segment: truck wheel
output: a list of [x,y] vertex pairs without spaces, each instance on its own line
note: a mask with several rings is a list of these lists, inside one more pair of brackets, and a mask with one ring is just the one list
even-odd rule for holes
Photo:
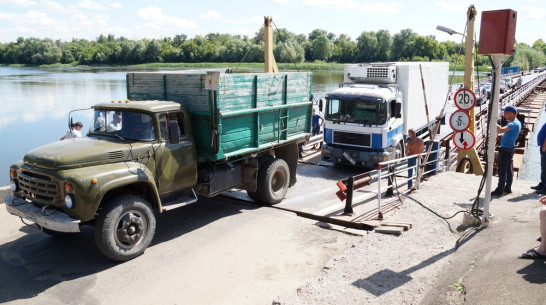
[[118,261],[128,261],[144,253],[145,250],[152,241],[155,231],[156,222],[154,213],[149,203],[142,198],[134,195],[122,195],[115,198],[107,203],[99,214],[95,226],[95,242],[102,253],[110,259]]
[[280,202],[285,196],[289,186],[290,178],[290,172],[287,163],[282,159],[268,159],[260,169],[258,175],[258,188],[257,193],[262,201],[267,204],[275,204]]
[[252,192],[247,190],[247,194],[250,198],[256,202],[259,202],[260,200],[259,196],[257,192],[256,190],[256,192]]

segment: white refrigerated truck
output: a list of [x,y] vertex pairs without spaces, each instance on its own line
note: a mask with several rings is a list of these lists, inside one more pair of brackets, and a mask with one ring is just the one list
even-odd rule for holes
[[420,135],[427,130],[427,119],[420,70],[421,66],[431,124],[440,113],[448,93],[448,76],[449,64],[445,62],[394,62],[384,63],[349,64],[344,66],[344,82],[340,84],[339,88],[326,95],[324,131],[324,142],[321,159],[338,163],[347,163],[368,167],[374,167],[380,162],[404,156],[405,140],[411,127]]

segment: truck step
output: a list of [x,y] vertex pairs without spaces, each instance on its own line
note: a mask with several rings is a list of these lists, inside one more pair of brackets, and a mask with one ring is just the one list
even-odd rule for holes
[[198,199],[193,189],[191,189],[191,193],[187,192],[183,194],[179,194],[172,200],[167,202],[163,202],[162,204],[162,208],[161,212],[164,212],[196,202]]

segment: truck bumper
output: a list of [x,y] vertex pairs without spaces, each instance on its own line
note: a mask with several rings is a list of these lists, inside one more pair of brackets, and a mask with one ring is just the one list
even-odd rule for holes
[[60,232],[80,232],[80,220],[73,219],[61,211],[56,209],[48,208],[43,209],[38,207],[32,203],[12,195],[5,196],[6,209],[11,214],[34,222],[44,228]]
[[376,167],[378,163],[389,160],[390,153],[386,152],[379,152],[361,151],[354,149],[347,149],[329,146],[330,145],[323,144],[322,153],[322,159],[326,161],[337,163],[344,163],[351,164],[348,158],[344,154],[344,153],[356,162],[355,166],[356,165],[368,167]]

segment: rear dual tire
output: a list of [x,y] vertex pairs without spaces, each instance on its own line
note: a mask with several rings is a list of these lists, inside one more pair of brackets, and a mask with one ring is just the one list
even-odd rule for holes
[[258,173],[257,186],[257,190],[254,192],[247,191],[248,196],[255,201],[262,202],[269,205],[275,204],[281,202],[284,198],[288,189],[290,181],[290,171],[287,163],[282,159],[273,158],[265,160],[262,164],[261,162]]

